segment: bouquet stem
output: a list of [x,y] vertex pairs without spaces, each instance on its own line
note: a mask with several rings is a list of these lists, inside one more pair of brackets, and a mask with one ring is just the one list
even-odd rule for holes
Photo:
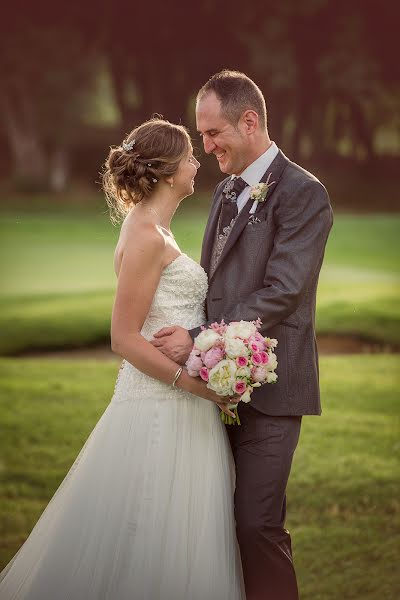
[[222,411],[221,410],[220,415],[222,422],[226,425],[241,425],[240,419],[238,413],[237,408],[236,406],[233,410],[234,413],[236,418],[234,418],[229,415],[228,415]]

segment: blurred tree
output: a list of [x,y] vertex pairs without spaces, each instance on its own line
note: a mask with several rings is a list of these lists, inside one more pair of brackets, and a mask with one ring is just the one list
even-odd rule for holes
[[61,189],[66,183],[68,160],[68,146],[77,129],[83,96],[93,80],[92,76],[97,37],[92,35],[90,13],[71,7],[59,20],[46,2],[31,4],[16,1],[8,7],[3,16],[7,25],[0,37],[1,115],[13,160],[14,177],[20,186],[40,189],[50,187],[55,190]]
[[107,24],[105,49],[108,59],[115,91],[115,95],[125,128],[150,117],[154,113],[161,113],[171,121],[183,122],[187,119],[188,103],[199,87],[209,76],[223,67],[240,63],[244,69],[246,62],[240,61],[242,47],[238,38],[232,31],[232,10],[226,16],[215,1],[204,0],[194,5],[184,5],[178,0],[172,0],[168,3],[157,2],[132,6],[128,0],[116,0],[108,5],[104,18]]
[[[159,112],[172,121],[194,124],[193,99],[199,87],[214,73],[223,68],[242,69],[258,83],[266,96],[271,134],[295,159],[309,157],[325,160],[337,156],[366,160],[372,158],[377,150],[385,147],[383,141],[390,128],[398,130],[399,72],[396,49],[396,3],[392,0],[379,4],[374,0],[303,0],[297,4],[290,0],[250,0],[244,9],[243,2],[232,0],[227,10],[215,0],[199,0],[195,5],[173,0],[169,2],[133,3],[129,0],[93,1],[79,5],[63,3],[56,5],[48,0],[16,0],[3,9],[0,40],[0,123],[12,155],[14,175],[21,181],[38,186],[49,185],[57,189],[65,185],[70,148],[93,169],[108,140],[118,140],[136,124]],[[400,148],[394,140],[396,132],[391,135],[393,149]]]
[[374,0],[355,0],[350,4],[345,0],[303,0],[300,4],[287,0],[267,6],[254,2],[254,10],[246,12],[246,24],[241,34],[250,51],[249,60],[250,69],[266,94],[267,102],[271,109],[271,128],[280,140],[285,140],[293,157],[312,153],[320,155],[344,154],[353,158],[371,159],[374,154],[374,140],[378,126],[393,121],[395,104],[399,96],[398,81],[399,69],[394,51],[396,2],[386,1],[382,11]]

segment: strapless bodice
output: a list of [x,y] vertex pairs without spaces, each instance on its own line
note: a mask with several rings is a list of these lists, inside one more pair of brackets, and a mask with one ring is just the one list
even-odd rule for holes
[[207,275],[201,266],[185,254],[181,254],[164,268],[148,314],[142,329],[142,335],[147,339],[151,339],[154,333],[163,327],[170,325],[179,325],[187,329],[191,329],[200,325],[205,322],[204,305],[208,284]]

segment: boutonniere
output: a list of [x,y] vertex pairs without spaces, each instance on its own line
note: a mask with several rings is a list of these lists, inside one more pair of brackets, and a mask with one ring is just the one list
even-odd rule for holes
[[254,201],[252,206],[248,214],[254,214],[256,210],[259,203],[265,201],[268,195],[270,187],[276,182],[274,181],[270,181],[272,174],[270,172],[266,181],[267,182],[261,182],[252,187],[250,191],[250,198]]

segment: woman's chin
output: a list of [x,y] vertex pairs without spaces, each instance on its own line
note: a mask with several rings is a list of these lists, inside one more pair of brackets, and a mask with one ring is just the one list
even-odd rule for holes
[[186,198],[192,195],[193,195],[194,191],[194,186],[190,187],[181,198],[180,202]]

